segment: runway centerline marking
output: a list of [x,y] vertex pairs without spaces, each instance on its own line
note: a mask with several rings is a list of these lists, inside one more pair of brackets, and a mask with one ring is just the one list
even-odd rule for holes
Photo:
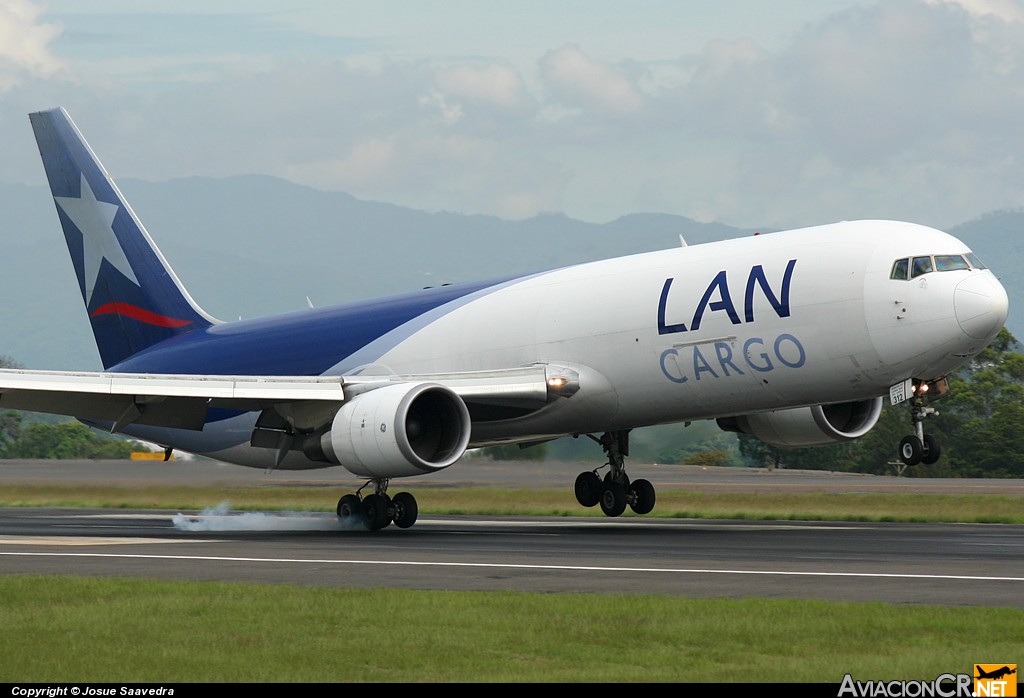
[[338,559],[274,558],[215,556],[97,553],[23,552],[0,551],[0,556],[132,559],[179,561],[236,562],[280,564],[284,563],[301,564],[430,567],[496,569],[507,569],[581,572],[700,574],[848,578],[875,578],[941,580],[1024,582],[1024,577],[893,573],[799,571],[783,570],[744,570],[692,568],[623,567],[597,566],[467,562],[436,562],[383,560],[379,561]]

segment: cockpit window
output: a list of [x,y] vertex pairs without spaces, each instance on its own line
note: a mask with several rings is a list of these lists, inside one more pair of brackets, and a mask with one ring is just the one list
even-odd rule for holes
[[966,260],[961,255],[936,255],[934,259],[936,271],[943,271],[966,270],[970,268]]
[[912,264],[912,278],[931,272],[933,270],[931,257],[914,257]]
[[903,258],[894,261],[890,276],[894,280],[904,280],[917,277],[934,271],[941,272],[964,270],[982,270],[986,268],[973,253],[969,252],[963,255],[947,255],[921,256],[910,258]]

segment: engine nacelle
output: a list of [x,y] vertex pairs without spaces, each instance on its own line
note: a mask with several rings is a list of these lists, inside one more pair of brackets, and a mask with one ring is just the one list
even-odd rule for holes
[[354,474],[365,477],[384,478],[419,475],[440,470],[453,464],[464,454],[470,440],[471,424],[468,410],[462,399],[451,389],[435,383],[396,383],[364,393],[344,403],[334,418],[331,428],[320,438],[320,446],[328,460],[339,463]]
[[882,397],[868,400],[783,410],[718,419],[717,424],[724,430],[749,434],[772,446],[796,448],[831,445],[863,437],[877,422],[882,411]]

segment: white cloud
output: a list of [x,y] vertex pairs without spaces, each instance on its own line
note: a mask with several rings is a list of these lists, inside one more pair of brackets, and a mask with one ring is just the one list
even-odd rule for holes
[[523,82],[518,73],[509,66],[496,63],[471,63],[447,66],[438,70],[436,80],[438,87],[446,93],[468,102],[515,110],[523,108],[530,102]]
[[1018,0],[924,0],[931,5],[946,4],[959,6],[970,14],[979,17],[991,16],[1005,22],[1019,22],[1024,21],[1024,5]]
[[[5,144],[0,176],[11,179],[40,172],[30,137],[24,139],[24,112],[58,103],[66,105],[118,174],[158,179],[195,174],[219,176],[255,172],[284,176],[304,184],[411,206],[520,217],[554,209],[591,220],[606,220],[634,210],[657,210],[748,225],[779,226],[866,215],[902,218],[940,225],[965,220],[989,209],[1024,204],[1024,145],[1019,137],[1019,116],[1024,110],[1024,2],[896,0],[850,3],[780,40],[777,35],[718,32],[720,37],[650,46],[651,37],[671,34],[664,26],[692,21],[692,9],[661,13],[658,32],[644,35],[641,19],[610,48],[574,25],[542,44],[503,38],[502,46],[528,46],[529,55],[467,50],[453,30],[451,47],[426,53],[412,51],[413,38],[374,35],[375,52],[358,53],[359,41],[334,41],[311,53],[272,52],[263,44],[251,62],[237,40],[230,71],[216,60],[194,62],[211,70],[195,81],[107,69],[114,63],[134,65],[122,26],[118,47],[75,57],[76,83],[62,81],[51,49],[82,50],[73,40],[53,44],[54,29],[24,0],[6,4],[0,32],[11,29],[10,7],[30,10],[18,36],[38,30],[35,54],[0,39],[0,125],[15,143]],[[165,36],[162,70],[173,74],[175,60],[189,66],[189,52],[171,53]]]
[[43,11],[29,0],[5,0],[0,6],[0,89],[7,90],[30,76],[50,76],[63,65],[51,52],[49,45],[63,31],[58,24],[39,22]]
[[644,98],[621,71],[605,63],[595,60],[584,54],[578,45],[569,44],[548,53],[541,59],[541,70],[545,81],[555,100],[571,106],[577,106],[615,116],[627,116],[640,110],[644,104]]
[[1024,109],[1024,24],[1011,12],[967,12],[961,3],[893,0],[838,12],[798,33],[789,43],[770,53],[749,40],[709,42],[699,53],[680,60],[689,76],[655,102],[666,143],[673,137],[701,140],[705,150],[718,153],[713,189],[684,172],[692,163],[664,161],[663,180],[679,182],[679,212],[702,210],[704,216],[752,224],[791,225],[839,217],[872,216],[906,218],[941,225],[959,222],[991,208],[1022,203],[1007,182],[1020,180],[1024,149],[1019,137],[1019,115]]
[[457,103],[449,103],[444,94],[434,89],[429,95],[422,95],[419,101],[421,106],[440,114],[442,120],[445,124],[452,125],[461,120],[464,115],[463,107]]
[[433,211],[445,210],[496,215],[516,219],[559,208],[566,175],[561,167],[544,159],[524,158],[515,145],[466,134],[438,133],[428,127],[393,132],[385,138],[360,141],[342,156],[288,166],[281,175],[316,188],[346,191],[362,198],[386,201]]

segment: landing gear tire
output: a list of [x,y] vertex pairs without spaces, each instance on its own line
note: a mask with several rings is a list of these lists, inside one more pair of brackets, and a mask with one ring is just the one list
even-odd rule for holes
[[636,514],[641,515],[649,513],[655,507],[656,495],[655,490],[652,484],[648,481],[644,479],[639,479],[632,482],[629,487],[629,506]]
[[899,457],[904,464],[910,466],[916,465],[921,462],[924,455],[924,447],[921,439],[914,435],[907,435],[901,441],[899,447]]
[[611,472],[606,473],[602,481],[602,487],[605,487],[612,482],[618,482],[628,493],[630,486],[630,481],[623,468],[623,470],[617,478]]
[[583,506],[589,507],[599,504],[603,513],[610,517],[620,516],[629,505],[637,514],[647,514],[653,509],[655,502],[655,490],[649,481],[641,480],[631,483],[625,468],[624,458],[629,455],[629,430],[603,432],[600,438],[590,433],[586,436],[601,445],[608,459],[607,465],[609,469],[602,479],[594,472],[581,472],[575,481],[575,492],[577,500]]
[[367,529],[372,531],[383,529],[391,523],[391,518],[388,513],[388,506],[389,502],[385,495],[378,494],[370,494],[362,500],[364,520]]
[[403,529],[411,527],[416,521],[418,516],[418,505],[413,495],[407,492],[400,492],[393,497],[392,504],[394,509],[393,520],[396,526]]
[[337,505],[336,512],[339,519],[343,522],[349,522],[362,516],[363,511],[362,503],[358,496],[354,494],[348,494],[341,497]]
[[627,491],[624,485],[615,481],[605,482],[601,495],[600,505],[603,512],[606,516],[613,517],[619,516],[625,511],[627,504]]
[[592,507],[597,505],[601,500],[603,484],[600,477],[594,472],[590,471],[586,471],[579,474],[575,482],[574,489],[576,498],[579,504],[585,507]]
[[939,459],[941,454],[941,447],[937,438],[929,434],[925,434],[923,440],[923,454],[920,462],[928,465],[936,463]]

